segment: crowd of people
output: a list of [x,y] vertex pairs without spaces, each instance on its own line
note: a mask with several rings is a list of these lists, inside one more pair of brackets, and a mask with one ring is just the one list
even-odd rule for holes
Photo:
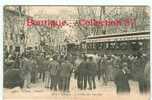
[[119,93],[130,92],[130,87],[129,80],[133,80],[138,82],[139,86],[139,89],[141,93],[149,92],[150,88],[150,63],[148,55],[147,55],[140,53],[133,55],[134,54],[127,55],[129,54],[120,54],[100,55],[89,56],[86,54],[72,55],[70,54],[66,55],[62,55],[56,54],[52,56],[48,55],[43,54],[45,53],[41,53],[35,56],[30,54],[26,54],[19,57],[15,57],[11,55],[7,55],[9,56],[4,59],[4,87],[11,88],[16,86],[20,86],[22,88],[30,88],[31,84],[35,84],[41,80],[45,87],[45,88],[49,88],[50,90],[57,91],[69,91],[70,89],[70,80],[73,74],[75,76],[74,77],[77,81],[77,88],[81,90],[85,90],[87,89],[91,90],[96,89],[96,81],[102,79],[104,84],[102,85],[107,85],[108,81],[113,81],[115,84],[116,88],[116,92]]

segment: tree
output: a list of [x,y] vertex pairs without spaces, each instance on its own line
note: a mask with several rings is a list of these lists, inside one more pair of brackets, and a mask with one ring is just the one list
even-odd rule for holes
[[117,33],[130,32],[141,31],[146,30],[146,27],[149,26],[149,19],[150,19],[148,15],[149,11],[148,12],[148,7],[141,6],[139,7],[127,7],[111,6],[113,7],[107,6],[101,6],[97,7],[91,6],[82,6],[75,8],[77,9],[78,17],[78,21],[82,19],[90,19],[109,20],[113,20],[118,19],[122,21],[128,20],[130,21],[130,25],[122,24],[118,27],[113,25],[114,26],[84,26],[80,25],[77,21],[78,24],[76,28],[79,34],[79,37],[87,38],[86,37],[91,35],[91,36],[103,34],[112,34]]

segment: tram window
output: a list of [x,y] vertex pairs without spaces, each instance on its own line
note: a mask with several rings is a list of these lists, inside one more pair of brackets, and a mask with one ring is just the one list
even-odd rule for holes
[[92,43],[92,48],[90,49],[94,49],[94,43]]
[[92,49],[92,43],[90,43],[89,46],[90,48],[88,49]]
[[132,44],[136,44],[138,42],[134,42],[133,40]]
[[103,43],[99,43],[99,49],[98,47],[99,50],[104,49],[104,47]]
[[81,48],[84,49],[86,48],[85,44],[81,44]]
[[109,43],[109,45],[108,49],[112,49],[111,46],[112,43]]
[[100,49],[100,43],[96,43],[95,45],[95,49],[98,50]]
[[92,44],[90,43],[87,44],[87,49],[91,49],[92,48]]
[[120,44],[120,49],[125,50],[123,49],[127,49],[127,42],[123,42],[121,43]]
[[92,43],[92,49],[96,49],[96,44],[94,43]]
[[87,42],[87,49],[89,49],[89,44]]
[[139,42],[137,43],[141,46],[143,46],[143,42]]
[[106,44],[108,43],[102,43],[102,49],[106,49]]
[[87,45],[87,49],[96,49],[96,44],[94,43],[88,43]]
[[111,49],[115,49],[115,43],[111,42],[113,43],[109,43],[109,48]]
[[106,43],[105,45],[105,49],[108,49],[109,47],[109,43]]
[[120,43],[116,42],[115,45],[115,49],[118,50],[120,46]]
[[135,51],[140,49],[140,46],[137,41],[135,41],[131,43],[131,47],[133,51],[134,50]]
[[91,49],[91,44],[89,42],[88,47],[88,49]]

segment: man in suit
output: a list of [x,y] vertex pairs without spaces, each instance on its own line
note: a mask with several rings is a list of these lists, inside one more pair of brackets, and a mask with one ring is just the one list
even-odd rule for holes
[[65,61],[61,64],[62,69],[60,73],[60,75],[62,78],[62,87],[63,91],[69,91],[70,81],[71,74],[73,69],[73,65],[69,62],[68,57],[65,57]]
[[33,63],[30,58],[30,55],[26,55],[26,58],[25,56],[23,62],[22,66],[23,70],[22,68],[23,72],[24,80],[24,87],[26,88],[30,88],[31,80],[31,79],[32,66],[34,66]]
[[78,67],[77,72],[78,70],[78,77],[77,81],[79,81],[78,88],[82,89],[86,89],[87,87],[87,57],[85,56],[84,55],[83,60]]
[[128,75],[129,71],[127,67],[127,63],[123,63],[122,66],[117,67],[117,71],[115,76],[114,79],[115,84],[117,89],[117,93],[125,93],[130,92],[130,89],[128,79]]
[[134,79],[138,81],[140,93],[144,93],[146,89],[146,83],[144,75],[145,65],[146,67],[146,60],[148,60],[139,53],[137,56],[137,59],[134,60],[132,72],[133,76]]
[[91,90],[96,88],[95,76],[97,75],[97,64],[93,61],[93,57],[89,57],[87,65],[87,71],[88,77],[89,89]]
[[44,66],[45,57],[43,53],[41,53],[40,56],[38,56],[36,60],[37,60],[38,70],[39,74],[39,78],[44,82],[45,76],[45,66],[44,68],[45,64]]
[[53,60],[50,62],[49,66],[50,76],[51,80],[51,84],[50,89],[52,90],[53,88],[56,92],[57,88],[57,76],[59,68],[59,63],[57,61],[57,56],[53,56]]
[[62,69],[62,64],[64,61],[64,55],[60,55],[58,58],[59,66],[58,75],[57,73],[58,81],[57,83],[59,90],[62,90],[62,76],[60,76],[60,73]]
[[47,55],[44,62],[44,66],[42,67],[45,67],[45,87],[48,88],[49,88],[50,80],[49,81],[50,77],[50,73],[49,69],[50,57],[48,56]]

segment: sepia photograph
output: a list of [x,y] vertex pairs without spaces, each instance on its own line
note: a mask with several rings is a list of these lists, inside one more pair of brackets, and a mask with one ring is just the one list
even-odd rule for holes
[[70,6],[64,5],[60,6],[42,5],[37,6],[31,5],[6,5],[3,9],[3,21],[4,25],[3,42],[3,99],[6,100],[94,100],[150,100],[150,6],[141,6],[135,5],[130,6],[122,5],[124,6],[116,5],[96,5],[92,6],[84,5]]

